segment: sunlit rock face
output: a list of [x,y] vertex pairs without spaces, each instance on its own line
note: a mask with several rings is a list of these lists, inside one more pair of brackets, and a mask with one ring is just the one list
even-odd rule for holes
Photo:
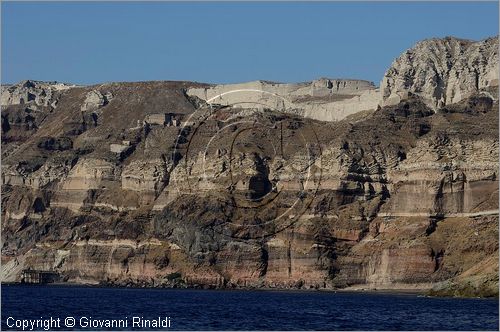
[[[379,93],[366,81],[323,79],[302,85],[284,85],[260,82],[258,88],[272,87],[275,95],[264,97],[267,93],[238,95],[224,94],[234,87],[179,82],[114,83],[57,90],[57,107],[13,102],[10,96],[2,111],[2,280],[18,281],[24,268],[58,271],[67,281],[108,284],[170,287],[371,288],[427,288],[446,284],[471,285],[478,293],[495,289],[498,284],[498,102],[490,92],[471,90],[469,95],[439,107],[423,95],[408,88],[408,94],[394,105],[364,108],[355,102],[364,94]],[[347,117],[316,112],[313,103],[326,104],[348,100],[356,106]],[[461,56],[459,50],[448,58],[455,64]],[[23,81],[8,91],[28,89]],[[280,93],[286,96],[283,106],[276,97]],[[434,43],[453,44],[453,39]],[[421,51],[428,41],[416,47]],[[239,90],[250,90],[246,83]],[[210,99],[221,94],[223,100]]]
[[1,103],[3,106],[8,105],[28,105],[45,106],[56,107],[57,105],[58,92],[66,90],[75,87],[75,85],[53,82],[45,82],[29,80],[20,82],[19,84],[8,86],[2,86],[1,91]]
[[200,88],[187,89],[187,94],[198,98],[209,103],[242,107],[267,108],[293,114],[298,114],[304,117],[325,121],[333,121],[340,120],[352,114],[366,110],[373,110],[377,108],[381,100],[379,91],[372,82],[362,80],[336,79],[321,78],[310,82],[291,84],[257,81],[238,84],[216,85]]
[[429,39],[418,43],[395,60],[385,74],[380,87],[384,105],[396,104],[407,97],[409,92],[421,96],[426,103],[433,108],[439,108],[449,104],[456,103],[480,91],[490,91],[496,94],[496,89],[490,90],[490,87],[497,87],[499,78],[498,38],[494,37],[477,42],[449,37],[442,39]]

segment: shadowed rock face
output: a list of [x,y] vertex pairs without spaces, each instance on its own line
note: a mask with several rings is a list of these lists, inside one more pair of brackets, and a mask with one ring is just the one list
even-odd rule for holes
[[[211,86],[184,82],[148,82],[140,83],[116,83],[56,90],[57,107],[39,105],[34,113],[35,100],[21,105],[9,102],[2,111],[2,272],[4,281],[19,280],[22,268],[57,270],[69,281],[126,285],[232,287],[325,288],[347,287],[464,289],[489,295],[498,283],[498,101],[479,93],[435,111],[419,96],[411,96],[397,104],[355,114],[336,122],[323,122],[278,109],[209,105],[186,92]],[[23,114],[33,114],[32,126],[27,126]],[[334,80],[318,89],[335,89]]]

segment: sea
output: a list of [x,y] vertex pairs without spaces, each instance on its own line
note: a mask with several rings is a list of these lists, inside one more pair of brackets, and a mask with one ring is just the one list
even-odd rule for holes
[[82,330],[86,331],[101,330],[313,330],[499,330],[499,299],[437,298],[408,293],[358,292],[218,290],[115,288],[50,285],[1,285],[1,310],[2,330]]

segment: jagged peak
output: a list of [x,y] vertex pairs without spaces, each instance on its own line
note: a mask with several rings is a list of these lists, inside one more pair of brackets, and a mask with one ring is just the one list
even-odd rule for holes
[[426,100],[428,105],[436,109],[451,103],[455,103],[479,91],[498,85],[498,37],[490,37],[479,41],[475,41],[448,36],[444,38],[432,38],[421,41],[411,48],[402,53],[392,64],[385,74],[381,84],[382,97],[385,105],[396,103],[405,98],[409,92],[417,94]]

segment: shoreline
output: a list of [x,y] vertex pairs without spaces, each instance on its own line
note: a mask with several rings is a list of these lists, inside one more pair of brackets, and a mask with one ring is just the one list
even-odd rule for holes
[[418,288],[414,287],[404,288],[359,288],[360,285],[337,289],[305,289],[283,288],[270,288],[266,287],[258,288],[226,288],[180,287],[157,287],[125,286],[106,284],[79,283],[69,282],[63,282],[39,284],[32,284],[17,282],[0,282],[1,286],[50,287],[69,287],[92,288],[105,288],[128,289],[166,290],[184,290],[188,291],[192,290],[205,291],[222,291],[279,292],[312,293],[353,294],[380,295],[402,295],[432,298],[481,299],[497,299],[494,297],[482,297],[448,296],[437,296],[428,294],[430,288]]
[[359,287],[333,288],[322,288],[318,289],[312,288],[288,288],[256,287],[210,287],[202,285],[196,286],[198,285],[179,287],[161,287],[134,285],[105,284],[99,283],[60,282],[46,283],[34,283],[12,282],[1,282],[0,286],[10,286],[14,285],[19,286],[58,286],[77,287],[100,288],[113,288],[136,289],[165,289],[188,290],[199,290],[244,291],[273,291],[296,292],[309,292],[356,293],[410,293],[421,294],[430,289],[427,288],[416,288],[412,287],[408,288],[373,288],[367,287],[363,288]]

